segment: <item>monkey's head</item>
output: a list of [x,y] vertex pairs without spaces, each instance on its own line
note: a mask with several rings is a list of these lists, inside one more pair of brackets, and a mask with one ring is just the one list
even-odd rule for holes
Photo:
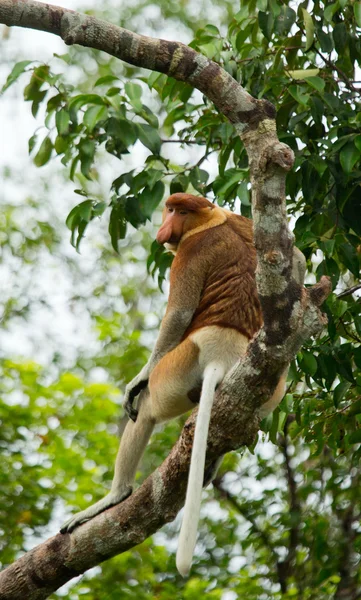
[[185,234],[197,228],[203,228],[213,217],[213,211],[217,207],[205,198],[183,193],[175,193],[167,199],[163,213],[163,217],[162,224],[156,236],[157,241],[161,244],[165,244],[168,250],[175,252],[181,240]]

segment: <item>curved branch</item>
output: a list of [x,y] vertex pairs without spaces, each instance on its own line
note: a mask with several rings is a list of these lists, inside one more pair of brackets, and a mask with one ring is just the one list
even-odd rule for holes
[[216,63],[182,43],[154,38],[137,34],[94,17],[78,13],[72,10],[32,0],[2,0],[0,4],[0,22],[10,26],[15,26],[41,30],[61,37],[67,45],[79,45],[103,51],[130,64],[163,73],[181,81],[185,81],[205,94],[231,122],[244,123],[244,129],[247,123],[258,122],[261,114],[266,118],[275,118],[275,110],[269,102],[256,100],[225,71]]

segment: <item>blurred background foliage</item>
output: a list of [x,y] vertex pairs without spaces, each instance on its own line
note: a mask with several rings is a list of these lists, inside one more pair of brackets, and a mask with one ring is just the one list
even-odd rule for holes
[[[65,48],[44,65],[41,52],[22,51],[17,40],[26,39],[28,31],[3,29],[1,43],[2,102],[15,102],[21,92],[37,122],[29,141],[29,153],[39,172],[31,171],[29,162],[12,160],[2,151],[2,212],[0,218],[3,341],[0,351],[0,423],[1,472],[0,533],[1,563],[6,565],[37,542],[56,532],[66,512],[82,508],[101,497],[111,480],[121,408],[121,390],[146,361],[162,316],[165,295],[160,293],[171,260],[152,239],[161,215],[158,206],[169,192],[187,191],[204,195],[247,216],[251,214],[247,155],[233,128],[199,92],[166,76],[134,68],[102,53],[75,47]],[[52,596],[88,600],[121,598],[198,599],[200,594],[219,600],[361,599],[360,461],[361,451],[361,325],[359,280],[361,237],[361,1],[295,2],[272,0],[153,2],[79,2],[78,9],[140,33],[183,41],[220,64],[253,95],[276,104],[279,137],[296,151],[295,167],[287,178],[288,212],[297,243],[307,259],[309,285],[325,273],[332,278],[333,292],[325,306],[329,321],[324,334],[306,344],[291,366],[286,397],[277,411],[263,423],[263,432],[254,450],[228,455],[214,484],[205,493],[199,542],[191,578],[183,582],[174,565],[178,520],[139,547],[100,566]],[[155,433],[139,473],[139,482],[164,459],[182,427],[182,419]],[[24,146],[21,115],[28,110],[22,103],[18,109],[17,136]]]

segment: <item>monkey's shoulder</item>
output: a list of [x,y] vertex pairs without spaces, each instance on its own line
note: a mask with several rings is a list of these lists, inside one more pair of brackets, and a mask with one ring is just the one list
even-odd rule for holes
[[246,252],[255,253],[253,241],[253,225],[251,220],[245,217],[226,211],[227,215],[227,219],[222,223],[195,233],[182,242],[177,253],[182,261],[189,260],[192,256],[199,257],[211,257],[212,259],[219,253],[223,255],[227,255],[243,254]]

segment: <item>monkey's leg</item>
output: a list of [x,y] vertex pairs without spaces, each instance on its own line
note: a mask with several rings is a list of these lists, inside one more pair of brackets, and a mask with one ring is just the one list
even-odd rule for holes
[[88,508],[78,513],[69,519],[61,528],[61,533],[70,532],[81,524],[89,520],[100,513],[126,499],[132,492],[132,486],[138,464],[154,428],[155,422],[150,413],[150,405],[148,392],[144,391],[140,399],[140,403],[139,414],[136,422],[129,420],[122,436],[116,460],[114,476],[110,492],[105,497]]
[[157,423],[163,422],[179,416],[195,407],[193,400],[194,391],[200,389],[202,381],[202,372],[198,361],[199,351],[196,345],[188,338],[187,338],[161,359],[152,372],[149,379],[149,386],[151,401],[151,413]]

